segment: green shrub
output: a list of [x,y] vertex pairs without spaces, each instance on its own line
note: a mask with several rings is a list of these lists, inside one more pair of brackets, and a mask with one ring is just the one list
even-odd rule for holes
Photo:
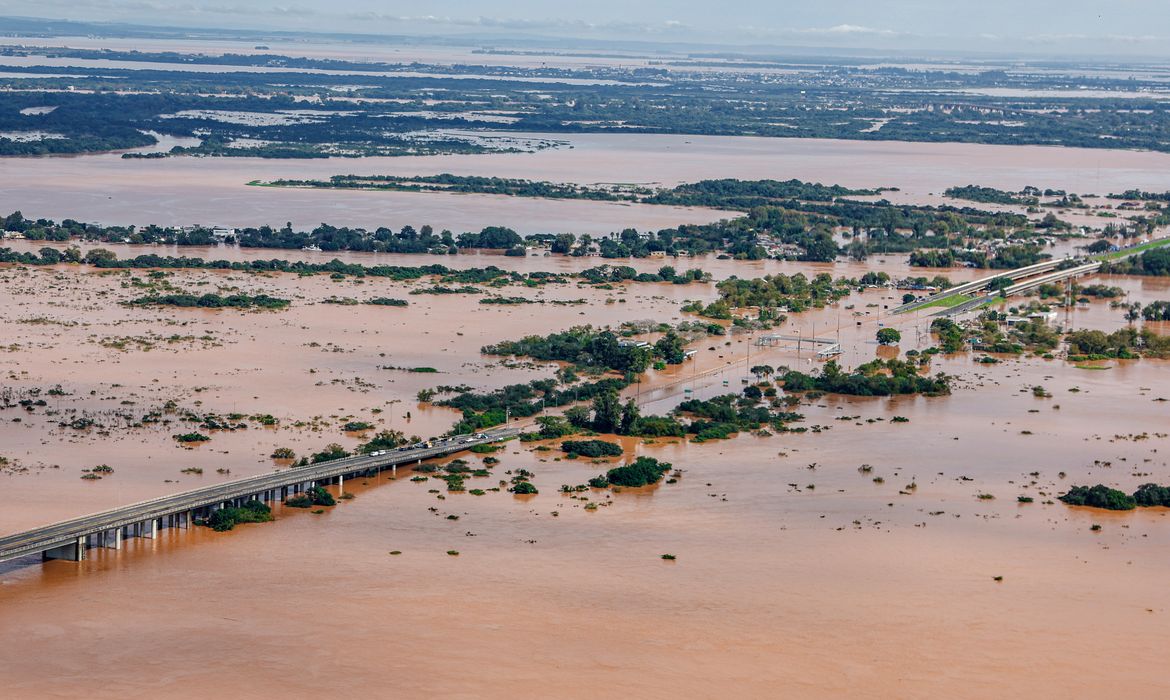
[[1122,511],[1135,509],[1135,498],[1117,490],[1099,484],[1093,487],[1077,486],[1072,487],[1069,492],[1059,497],[1061,501],[1069,505],[1084,506]]
[[636,487],[657,483],[662,477],[667,472],[672,468],[670,463],[660,462],[656,459],[648,457],[638,457],[633,463],[609,470],[605,477],[610,485]]
[[1133,495],[1136,505],[1144,507],[1161,506],[1170,507],[1170,487],[1166,487],[1151,483],[1140,486]]
[[246,502],[240,507],[233,507],[223,508],[215,511],[204,521],[205,525],[219,532],[228,531],[234,528],[235,524],[261,522],[267,522],[273,520],[271,510],[266,504],[254,499]]
[[183,443],[202,442],[209,441],[210,437],[193,431],[192,433],[178,434],[171,436],[177,441]]
[[308,508],[314,506],[331,506],[336,505],[336,501],[332,495],[327,490],[320,486],[316,486],[303,493],[295,495],[287,499],[284,503],[285,506],[299,508]]
[[561,443],[561,450],[568,453],[594,458],[613,456],[619,456],[623,454],[623,450],[620,445],[600,440],[578,440],[574,441],[565,441]]

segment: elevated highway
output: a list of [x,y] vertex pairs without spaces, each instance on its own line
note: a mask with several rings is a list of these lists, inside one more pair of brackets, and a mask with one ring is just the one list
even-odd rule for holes
[[1005,288],[1002,292],[991,294],[983,295],[950,308],[945,308],[933,315],[947,317],[957,316],[979,308],[998,299],[1005,298],[1024,293],[1043,285],[1055,283],[1080,276],[1094,273],[1099,269],[1102,263],[1097,261],[1027,279],[1023,281]]
[[476,445],[496,442],[519,435],[518,428],[503,428],[473,436],[465,436],[351,457],[244,478],[145,501],[0,537],[0,562],[38,554],[47,559],[66,559],[81,561],[90,546],[120,548],[122,540],[126,536],[154,537],[161,527],[191,527],[197,518],[205,516],[217,509],[254,499],[264,502],[281,502],[289,495],[326,483],[341,483],[344,478],[355,475],[369,474],[463,451]]
[[1000,273],[957,285],[924,298],[903,305],[893,309],[891,313],[896,314],[904,313],[928,306],[941,300],[958,295],[971,294],[985,290],[993,281],[1006,278],[1014,281],[1035,275],[1046,273],[1068,262],[1071,258],[1050,260],[1011,270],[1006,270]]

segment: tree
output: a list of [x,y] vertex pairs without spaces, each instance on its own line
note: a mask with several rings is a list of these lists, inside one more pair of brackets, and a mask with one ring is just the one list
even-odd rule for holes
[[666,335],[659,339],[655,345],[655,354],[661,357],[668,364],[681,364],[685,359],[685,352],[683,340],[675,331],[671,330]]
[[565,419],[573,426],[580,429],[589,428],[591,424],[591,413],[590,409],[584,406],[572,406],[564,412]]
[[912,294],[908,293],[902,296],[902,304],[909,304],[915,301],[916,297]]
[[1109,251],[1113,244],[1107,239],[1102,238],[1095,241],[1084,247],[1085,251],[1091,253],[1101,253]]
[[868,256],[868,249],[865,243],[855,237],[846,247],[846,253],[853,261],[865,261]]
[[100,266],[117,260],[116,253],[104,248],[95,248],[87,252],[84,258],[84,263]]
[[640,417],[639,409],[633,399],[629,399],[626,403],[623,409],[618,434],[627,435],[633,432]]
[[877,341],[882,345],[895,345],[899,343],[901,339],[901,334],[898,330],[891,328],[882,328],[877,331],[876,336]]
[[1136,504],[1135,499],[1121,491],[1099,484],[1093,487],[1073,486],[1067,493],[1057,498],[1068,505],[1086,506],[1114,510],[1133,510]]
[[932,321],[930,329],[939,335],[943,352],[948,353],[952,353],[960,351],[963,347],[963,329],[950,319],[939,318]]
[[21,212],[18,210],[4,218],[3,223],[3,229],[8,231],[21,232],[25,231],[25,225],[26,221]]
[[359,447],[357,451],[367,454],[376,451],[392,449],[409,442],[405,435],[401,431],[393,430],[382,430],[367,442]]
[[350,455],[339,443],[329,443],[323,452],[314,453],[310,459],[310,463],[315,464],[342,458],[346,457]]
[[550,250],[552,253],[565,254],[569,253],[575,241],[575,236],[572,234],[557,234],[551,243]]
[[602,433],[614,433],[619,429],[621,421],[621,405],[617,393],[610,391],[597,396],[593,402],[593,430]]
[[1002,292],[1016,283],[1009,277],[999,277],[990,281],[987,286],[990,291]]
[[751,367],[750,372],[758,378],[765,377],[772,375],[775,371],[773,367],[765,364],[766,365],[758,365]]
[[743,389],[744,396],[755,401],[759,401],[762,397],[763,393],[759,387],[754,385],[749,385]]
[[836,258],[840,251],[839,247],[828,232],[820,231],[802,244],[806,250],[799,260],[815,262],[831,262]]
[[1145,274],[1153,276],[1170,276],[1170,248],[1166,247],[1158,247],[1145,251],[1140,257],[1140,265]]

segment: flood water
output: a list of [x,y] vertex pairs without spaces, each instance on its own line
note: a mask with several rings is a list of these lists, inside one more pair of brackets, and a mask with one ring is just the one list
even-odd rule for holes
[[[985,366],[964,354],[937,358],[931,368],[960,376],[952,397],[814,400],[798,407],[812,431],[698,444],[624,439],[627,454],[665,459],[683,472],[677,483],[613,493],[587,491],[588,502],[557,493],[561,484],[579,484],[608,467],[510,442],[490,478],[470,478],[468,488],[493,486],[520,467],[534,472],[539,495],[448,493],[441,481],[411,482],[409,470],[346,482],[356,497],[320,514],[283,508],[274,523],[238,526],[233,532],[167,530],[157,540],[131,539],[123,551],[90,549],[88,561],[0,564],[0,649],[0,674],[13,697],[203,697],[210,686],[300,698],[344,691],[362,697],[723,697],[730,686],[738,697],[865,698],[989,697],[1126,692],[1162,695],[1170,688],[1158,670],[1170,606],[1164,545],[1170,520],[1163,508],[1114,515],[1046,502],[1073,484],[1105,482],[1130,490],[1147,481],[1170,482],[1166,459],[1170,363],[1149,360],[1110,363],[1097,372],[1057,360],[1016,358]],[[166,279],[178,289],[268,292],[295,301],[287,311],[256,313],[128,308],[145,273],[9,268],[0,271],[3,385],[17,391],[62,386],[43,408],[0,411],[2,453],[20,467],[0,474],[6,495],[0,518],[4,533],[149,497],[279,468],[267,455],[278,445],[305,454],[330,442],[358,444],[340,425],[351,418],[426,436],[447,429],[457,414],[416,403],[418,389],[461,382],[485,389],[551,374],[551,368],[504,367],[478,352],[481,345],[587,322],[601,325],[636,319],[679,320],[685,299],[714,299],[713,285],[636,284],[609,291],[558,285],[536,290],[504,287],[499,293],[589,304],[484,307],[475,295],[409,295],[426,284],[181,270]],[[752,363],[813,367],[806,348],[753,348],[748,334],[701,340],[696,358],[628,390],[648,414],[665,412],[688,394],[704,398],[738,390]],[[902,350],[929,346],[928,317],[887,317],[899,292],[872,289],[829,308],[792,317],[782,331],[841,338],[846,366],[891,353],[871,340],[879,323],[903,330]],[[214,433],[210,442],[188,451],[171,438],[184,424],[129,428],[115,413],[141,414],[169,400],[195,413],[272,413],[280,426]],[[449,262],[557,269],[596,263],[583,259],[455,256]],[[1071,325],[1115,330],[1125,324],[1120,312],[1099,301],[1069,313]],[[1170,298],[1167,280],[1111,278],[1136,300]],[[322,304],[331,297],[405,297],[406,309]],[[111,434],[57,426],[78,416],[95,417]],[[116,470],[98,481],[81,480],[82,470],[104,462]],[[750,275],[798,266],[769,262],[752,264]],[[415,374],[386,367],[434,366],[440,374]],[[865,266],[803,266],[842,274]],[[720,278],[735,263],[705,260]],[[1037,383],[1054,396],[1032,396]]]
[[[614,492],[557,493],[613,466],[566,458],[556,445],[507,444],[490,476],[467,480],[485,494],[449,493],[439,480],[411,481],[410,470],[345,483],[355,497],[321,513],[279,508],[276,521],[226,532],[167,530],[156,540],[131,539],[122,551],[91,549],[85,563],[20,561],[0,565],[0,674],[4,697],[200,698],[226,687],[243,696],[412,698],[627,697],[864,698],[1165,696],[1164,649],[1170,644],[1166,508],[1117,513],[1071,508],[1054,499],[1073,485],[1169,483],[1170,362],[1149,360],[1078,364],[1021,355],[985,365],[966,353],[935,357],[930,368],[958,376],[950,397],[808,398],[798,408],[809,431],[708,442],[622,440],[626,455],[662,458],[682,472],[676,483]],[[685,301],[715,299],[714,285],[630,284],[607,290],[569,284],[493,290],[546,303],[487,307],[471,294],[409,294],[433,283],[177,270],[164,280],[183,292],[268,293],[294,302],[279,313],[142,308],[124,303],[146,293],[146,271],[0,267],[0,390],[43,399],[46,405],[0,410],[0,535],[155,496],[287,467],[268,456],[279,446],[306,455],[334,441],[351,449],[365,438],[342,429],[351,420],[429,437],[451,427],[458,413],[418,402],[417,392],[443,384],[489,389],[552,375],[553,366],[504,363],[479,351],[486,344],[585,324],[682,320]],[[1083,193],[1170,189],[1167,154],[1046,148],[644,135],[579,135],[560,148],[529,154],[280,161],[196,158],[121,160],[117,155],[0,160],[0,212],[125,224],[432,226],[460,231],[504,224],[521,232],[595,233],[717,220],[728,212],[433,193],[338,192],[247,187],[248,180],[356,174],[472,174],[584,183],[629,182],[666,185],[717,177],[798,179],[859,187],[898,186],[892,200],[934,202],[948,186],[1050,187]],[[122,257],[147,252],[239,260],[271,258],[568,272],[603,263],[704,268],[718,279],[782,272],[857,277],[869,270],[970,280],[982,271],[908,269],[905,254],[832,264],[704,259],[632,261],[474,253],[441,257],[107,244]],[[646,414],[667,412],[684,399],[739,391],[755,363],[814,370],[808,347],[755,348],[751,333],[701,339],[695,358],[627,389]],[[889,317],[902,292],[869,289],[825,309],[792,315],[779,332],[839,339],[845,367],[934,344],[926,314]],[[211,441],[187,450],[172,437],[199,427],[181,420],[185,413],[273,415],[277,426],[211,432]],[[1099,301],[1060,314],[1059,325],[1113,331],[1125,326],[1123,312]],[[1170,300],[1167,279],[1114,277],[1091,280],[1124,288],[1128,301]],[[521,468],[535,472],[536,497],[489,490]],[[408,308],[324,303],[332,297],[362,300],[381,296],[408,299]],[[873,334],[884,325],[903,332],[899,349],[878,347]],[[100,463],[115,470],[99,480],[80,478]],[[170,422],[136,425],[156,409]],[[44,242],[4,242],[20,250],[37,250]]]
[[[798,179],[856,187],[899,187],[902,191],[884,195],[897,202],[938,202],[947,186],[974,184],[1016,190],[1029,185],[1100,195],[1137,188],[1149,191],[1170,190],[1170,154],[1129,151],[951,144],[620,134],[556,135],[566,146],[534,153],[287,160],[182,157],[151,160],[125,160],[114,154],[56,158],[12,158],[0,160],[0,211],[20,209],[27,216],[126,224],[257,226],[265,224],[311,227],[321,223],[367,227],[429,224],[457,232],[504,224],[522,233],[563,232],[602,234],[627,228],[654,229],[686,223],[704,223],[732,216],[733,212],[578,200],[539,200],[482,195],[289,189],[246,186],[251,180],[318,179],[337,174],[418,175],[448,173],[581,183],[632,183],[668,186],[710,178]],[[547,138],[548,134],[511,134],[518,137]]]

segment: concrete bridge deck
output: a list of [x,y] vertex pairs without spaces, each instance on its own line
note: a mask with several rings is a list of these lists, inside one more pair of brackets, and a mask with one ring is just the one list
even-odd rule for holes
[[1008,279],[1015,280],[1050,271],[1067,262],[1070,258],[1050,260],[1011,270],[1005,270],[1000,273],[957,285],[924,298],[903,305],[893,309],[890,313],[897,314],[909,312],[929,305],[939,300],[961,294],[967,294],[976,292],[986,289],[991,282],[1000,279]]
[[462,436],[446,441],[433,443],[431,447],[413,446],[407,449],[390,450],[378,455],[360,455],[302,467],[293,467],[262,475],[244,478],[136,503],[14,534],[0,537],[0,562],[37,554],[50,558],[82,560],[89,545],[118,547],[125,535],[151,537],[163,526],[190,527],[196,517],[233,503],[239,503],[251,499],[272,502],[282,501],[287,495],[349,476],[373,472],[460,452],[477,445],[495,442],[518,435],[520,429],[505,428],[483,433],[481,438]]
[[946,317],[957,316],[979,308],[998,299],[1006,298],[1026,292],[1045,284],[1055,283],[1083,275],[1093,274],[1100,268],[1101,262],[1097,261],[1028,279],[1006,288],[1002,292],[981,296],[953,307],[943,309],[932,315]]
[[[1016,283],[1004,289],[1004,295],[1009,296],[1025,292],[1044,284],[1096,272],[1104,261],[1116,261],[1138,255],[1150,249],[1170,245],[1170,237],[1165,237],[1110,253],[1080,258],[1080,264],[1061,270],[1056,269],[1077,259],[1073,258],[1054,259],[1007,271],[955,286],[931,295],[900,306],[892,310],[891,314],[900,314],[928,306],[940,300],[958,295],[985,291],[990,283],[998,279],[1009,279]],[[935,314],[946,316],[957,315],[981,306],[997,295],[980,295],[973,299]]]

